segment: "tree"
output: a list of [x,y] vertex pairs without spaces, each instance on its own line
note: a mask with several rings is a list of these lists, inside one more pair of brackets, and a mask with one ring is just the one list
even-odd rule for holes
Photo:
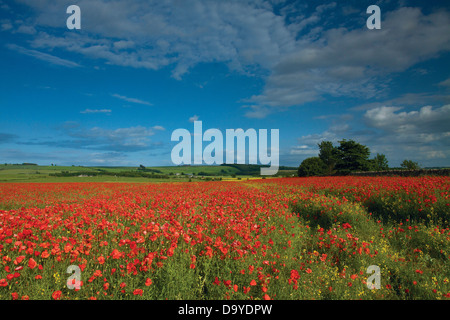
[[298,169],[298,175],[299,177],[303,177],[321,175],[325,173],[327,169],[327,167],[323,160],[318,157],[311,157],[304,160],[303,160]]
[[405,159],[401,164],[401,167],[408,170],[416,170],[420,169],[420,167],[418,163],[411,160],[409,160]]
[[318,143],[319,149],[319,158],[323,161],[326,166],[326,174],[327,174],[331,175],[338,161],[336,148],[333,145],[331,141],[322,141],[319,145]]
[[366,171],[370,170],[370,164],[369,159],[370,152],[369,148],[363,145],[352,140],[347,140],[346,139],[339,141],[340,145],[337,147],[336,152],[338,160],[336,168],[340,174],[347,173],[353,171]]
[[389,170],[389,167],[388,162],[385,155],[377,153],[377,154],[374,158],[370,160],[371,166],[371,170],[378,171]]

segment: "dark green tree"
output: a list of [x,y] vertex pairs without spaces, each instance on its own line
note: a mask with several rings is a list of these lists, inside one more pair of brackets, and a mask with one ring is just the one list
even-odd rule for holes
[[370,170],[370,164],[369,159],[370,151],[368,147],[356,142],[353,140],[348,140],[344,139],[339,141],[339,145],[336,150],[338,160],[336,166],[337,171],[342,174],[348,173],[352,171],[366,171]]
[[319,158],[323,161],[326,166],[326,174],[331,175],[334,171],[334,169],[338,161],[338,159],[337,155],[338,155],[336,147],[334,147],[331,141],[322,141],[319,145],[318,143],[319,151]]
[[300,177],[304,177],[320,175],[325,174],[327,167],[325,163],[318,157],[311,157],[304,160],[303,160],[298,169],[298,176]]
[[420,169],[420,167],[418,163],[411,160],[409,160],[405,159],[401,164],[401,167],[408,170],[416,170]]
[[370,160],[371,167],[370,169],[374,171],[378,171],[389,170],[388,160],[384,154],[381,154],[377,153],[377,154],[374,158]]

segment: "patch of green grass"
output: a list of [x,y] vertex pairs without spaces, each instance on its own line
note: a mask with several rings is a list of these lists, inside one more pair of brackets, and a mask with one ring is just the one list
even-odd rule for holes
[[[163,182],[184,181],[189,181],[188,175],[200,176],[204,174],[207,178],[210,175],[215,178],[225,177],[233,175],[237,177],[240,171],[236,168],[224,166],[174,166],[152,167],[146,167],[147,171],[138,170],[138,167],[101,167],[65,166],[15,165],[0,165],[0,182]],[[154,175],[170,175],[171,179],[140,177],[122,177],[118,174],[122,172],[143,172],[150,175],[152,170],[159,172]],[[70,177],[56,177],[51,175],[62,172],[75,173],[79,172],[84,175],[88,172],[96,173],[96,176],[80,177],[76,176]],[[101,175],[102,172],[108,173],[109,175]],[[118,176],[110,175],[116,172]],[[240,177],[245,178],[245,176]]]

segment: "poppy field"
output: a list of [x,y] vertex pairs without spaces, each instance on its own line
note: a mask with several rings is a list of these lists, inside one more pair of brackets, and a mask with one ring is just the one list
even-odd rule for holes
[[[450,177],[353,177],[276,178],[259,180],[159,183],[0,183],[0,300],[83,300],[92,299],[135,300],[177,300],[269,300],[327,299],[332,300],[365,299],[450,299]],[[379,287],[369,288],[370,266],[379,268]],[[74,268],[80,272],[74,277]]]

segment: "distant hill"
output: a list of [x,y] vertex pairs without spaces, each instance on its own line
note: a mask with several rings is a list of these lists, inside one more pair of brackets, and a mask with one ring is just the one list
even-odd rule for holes
[[[143,182],[151,180],[154,181],[167,181],[172,178],[178,181],[193,179],[204,179],[208,180],[225,178],[254,177],[260,177],[260,168],[269,166],[258,165],[236,164],[210,165],[178,166],[148,166],[140,165],[133,167],[107,166],[98,166],[94,167],[86,166],[60,166],[54,165],[44,166],[31,163],[24,163],[22,164],[0,164],[0,182],[50,182],[91,181],[132,181]],[[296,175],[297,167],[280,166],[276,176],[289,176]]]

